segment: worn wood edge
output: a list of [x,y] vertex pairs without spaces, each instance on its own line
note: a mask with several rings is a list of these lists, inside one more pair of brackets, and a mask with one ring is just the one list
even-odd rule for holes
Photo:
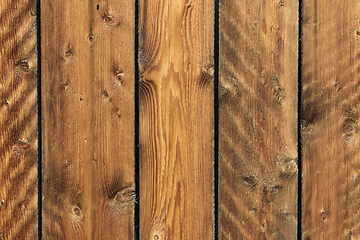
[[35,1],[2,1],[0,5],[0,17],[2,23],[0,29],[0,43],[1,47],[0,56],[1,65],[0,70],[1,74],[0,79],[0,177],[0,239],[36,239],[37,235],[37,147],[37,64],[35,18]]

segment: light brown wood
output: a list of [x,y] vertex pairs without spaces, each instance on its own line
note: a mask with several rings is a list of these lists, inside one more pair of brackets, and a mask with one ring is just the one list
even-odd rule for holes
[[293,0],[285,1],[240,1],[222,0],[220,10],[220,87],[219,91],[220,105],[220,196],[219,239],[296,239],[297,231],[297,166],[298,162],[297,141],[297,71],[298,49],[298,1]]
[[133,239],[134,171],[134,26],[134,0],[63,1],[41,0],[42,52],[43,162],[43,239]]
[[360,149],[359,122],[360,70],[359,66],[360,54],[360,0],[329,1],[305,0],[303,4],[303,57],[302,74],[303,78],[302,101],[302,132],[303,166],[303,239],[360,239],[360,200],[359,196],[360,188],[360,164],[359,157]]
[[140,89],[140,142],[141,146],[140,171],[140,239],[213,239],[213,111],[213,28],[214,8],[213,1],[203,0],[182,1],[178,0],[140,0],[140,68],[141,72]]
[[37,137],[37,62],[35,17],[35,0],[1,0],[0,5],[0,128],[0,239],[37,239],[37,150],[38,146]]

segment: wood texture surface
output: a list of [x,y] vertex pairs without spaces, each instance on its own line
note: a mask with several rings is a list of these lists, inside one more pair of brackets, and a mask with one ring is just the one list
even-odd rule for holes
[[44,239],[133,239],[134,174],[134,40],[134,0],[64,1],[41,0],[42,50],[42,107],[43,145],[43,233]]
[[37,138],[37,80],[37,61],[35,19],[35,0],[1,0],[0,5],[0,128],[0,239],[36,239],[37,235],[37,149],[38,145]]
[[220,105],[220,154],[221,158],[220,183],[220,223],[219,239],[296,239],[297,229],[297,166],[298,162],[297,141],[297,71],[298,49],[298,1],[293,0],[285,1],[244,1],[222,0],[220,8],[220,87],[219,91]]
[[360,239],[360,163],[359,159],[360,149],[359,123],[360,71],[359,65],[360,55],[360,0],[329,1],[305,0],[303,4],[303,58],[302,73],[303,77],[302,102],[302,135],[303,157],[303,239]]
[[140,239],[213,239],[213,234],[213,125],[213,50],[214,8],[213,1],[203,0],[182,1],[178,0],[140,0],[140,57],[139,61],[141,74],[140,85],[140,142],[141,146],[140,167]]

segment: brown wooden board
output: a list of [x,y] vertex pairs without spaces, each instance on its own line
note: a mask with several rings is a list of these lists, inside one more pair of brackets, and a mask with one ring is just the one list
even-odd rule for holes
[[298,14],[298,1],[293,0],[285,1],[242,1],[222,0],[220,7],[220,76],[219,96],[220,100],[220,192],[219,205],[220,211],[219,222],[220,226],[219,239],[296,239],[297,233],[297,166],[298,162],[297,139],[297,108]]
[[133,239],[134,174],[134,20],[134,0],[102,0],[64,1],[41,0],[42,80],[43,172],[43,235],[45,239]]
[[213,119],[213,57],[214,1],[204,0],[181,1],[177,0],[140,0],[139,22],[140,34],[140,53],[139,57],[140,75],[140,165],[140,239],[212,239],[214,234],[213,225],[213,138],[214,134]]
[[37,239],[37,151],[38,147],[37,136],[37,65],[35,0],[1,0],[0,5],[0,128],[0,239]]
[[328,1],[304,0],[302,11],[303,26],[302,81],[302,140],[303,162],[303,239],[360,239],[360,158],[359,112],[360,82],[360,14],[359,10],[360,0]]

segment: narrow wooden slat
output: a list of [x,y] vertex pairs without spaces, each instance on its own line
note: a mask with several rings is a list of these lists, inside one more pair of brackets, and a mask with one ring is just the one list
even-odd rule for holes
[[330,1],[304,0],[302,11],[303,15],[303,25],[302,105],[303,196],[303,239],[360,239],[360,196],[360,145],[359,124],[360,70],[359,66],[360,54],[360,0]]
[[134,175],[134,27],[134,0],[64,1],[41,0],[42,51],[42,88],[43,162],[43,234],[45,239],[133,239]]
[[140,142],[141,146],[140,161],[140,239],[213,239],[213,105],[213,42],[214,8],[213,1],[203,0],[182,1],[178,0],[140,0],[140,57],[139,61],[141,74],[140,85]]
[[35,0],[1,0],[0,5],[0,128],[0,239],[37,239],[37,150],[38,146],[37,137],[37,66],[35,17]]
[[296,239],[297,229],[297,165],[298,161],[297,142],[297,76],[298,44],[298,1],[293,0],[285,1],[244,1],[222,0],[220,7],[220,80],[219,96],[220,100],[220,177],[221,181],[219,206],[220,212],[219,220],[220,224],[219,239]]

